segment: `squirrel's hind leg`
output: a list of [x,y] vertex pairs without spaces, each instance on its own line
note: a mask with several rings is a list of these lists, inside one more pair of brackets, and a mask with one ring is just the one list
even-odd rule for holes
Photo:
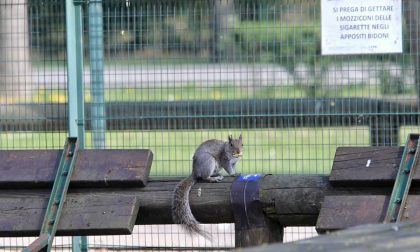
[[193,172],[196,178],[199,179],[210,182],[220,182],[223,178],[223,176],[218,174],[219,173],[219,169],[218,164],[214,157],[206,153],[199,153],[194,156],[193,163]]

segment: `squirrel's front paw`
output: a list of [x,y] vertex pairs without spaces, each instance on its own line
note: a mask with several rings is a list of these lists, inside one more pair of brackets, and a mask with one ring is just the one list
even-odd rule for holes
[[205,181],[212,182],[220,182],[222,181],[224,177],[221,175],[217,175],[219,176],[214,176],[204,179]]
[[221,182],[222,181],[224,177],[222,175],[218,175],[220,176],[215,177],[215,182]]
[[235,173],[237,172],[229,174],[229,177],[237,177],[241,175],[241,173]]

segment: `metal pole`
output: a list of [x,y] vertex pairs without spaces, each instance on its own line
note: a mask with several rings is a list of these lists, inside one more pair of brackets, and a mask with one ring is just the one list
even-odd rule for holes
[[[79,148],[83,149],[85,145],[84,112],[84,101],[83,64],[83,12],[82,7],[83,1],[66,0],[66,9],[67,55],[67,82],[68,86],[69,132],[69,137],[77,137],[79,140]],[[88,246],[86,237],[73,237],[72,242],[72,248],[73,252],[87,251]]]
[[83,41],[82,34],[83,30],[82,17],[82,6],[74,4],[73,0],[66,0],[66,20],[67,42],[67,82],[68,86],[69,126],[69,137],[78,137],[80,148],[84,148],[85,133],[84,130],[84,113],[83,68]]
[[92,140],[93,147],[101,149],[105,148],[105,134],[106,128],[104,94],[104,78],[103,74],[104,70],[104,57],[103,34],[103,13],[102,0],[91,0],[89,3],[89,42],[90,62],[91,84],[91,95],[92,99],[91,104]]
[[72,252],[87,252],[88,250],[88,240],[86,236],[75,236],[73,237],[72,238]]

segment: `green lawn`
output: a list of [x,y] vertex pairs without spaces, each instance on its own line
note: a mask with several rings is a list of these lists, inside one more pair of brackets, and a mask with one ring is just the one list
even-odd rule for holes
[[[324,128],[298,128],[253,130],[253,129],[236,130],[158,131],[107,131],[107,148],[149,148],[154,152],[155,156],[153,164],[152,175],[185,175],[190,171],[191,159],[196,146],[202,141],[213,138],[226,139],[229,133],[236,135],[242,132],[244,136],[245,154],[237,169],[244,173],[326,173],[330,171],[336,147],[341,146],[369,146],[369,129],[365,127],[326,127]],[[180,100],[219,99],[255,99],[278,98],[306,98],[305,91],[297,87],[271,87],[249,88],[231,86],[207,87],[198,87],[192,83],[179,88],[143,89],[109,89],[105,91],[105,98],[106,102],[117,101],[157,101]],[[42,149],[61,148],[65,141],[66,133],[47,132],[43,133],[33,132],[8,132],[0,132],[0,149]],[[380,97],[379,90],[373,87],[360,86],[348,86],[332,92],[331,97]],[[33,94],[33,102],[64,103],[67,99],[65,92],[56,90],[51,91],[39,90]],[[418,132],[418,127],[412,127],[402,128],[400,138],[403,142],[409,132]],[[91,149],[91,132],[86,133],[86,146]],[[90,101],[91,97],[87,90],[85,100]]]
[[[197,145],[208,139],[226,139],[228,134],[238,135],[242,132],[244,140],[244,156],[238,167],[238,171],[242,173],[278,173],[289,174],[311,173],[315,174],[322,173],[329,173],[335,153],[336,148],[340,146],[369,146],[369,129],[365,127],[332,127],[328,128],[299,128],[248,130],[207,130],[185,131],[107,131],[106,136],[106,148],[120,149],[147,148],[152,150],[154,154],[154,160],[151,175],[185,175],[189,173],[191,168],[191,158]],[[57,149],[63,146],[67,133],[10,132],[1,132],[0,137],[0,149]],[[402,146],[408,134],[419,132],[419,126],[406,126],[401,128],[400,135],[400,142]],[[91,132],[86,133],[86,148],[92,148],[91,139]]]
[[[190,131],[121,131],[117,132],[111,131],[106,133],[106,148],[125,148],[129,149],[136,148],[150,148],[154,154],[154,160],[152,170],[152,175],[184,175],[189,173],[191,165],[191,158],[197,145],[208,139],[227,139],[228,134],[238,135],[242,132],[245,146],[244,157],[239,164],[238,171],[244,173],[329,173],[336,147],[341,146],[367,146],[369,142],[369,132],[367,127],[345,127],[341,128],[302,128],[247,130],[218,130],[206,131],[202,130]],[[31,149],[62,148],[67,133],[2,132],[0,136],[0,149]],[[86,133],[86,147],[91,149],[91,132]]]
[[[208,87],[190,83],[179,87],[159,88],[119,88],[105,89],[104,96],[106,102],[162,101],[203,100],[212,99],[216,100],[233,99],[291,99],[308,98],[307,88],[300,86],[287,86],[241,87],[229,85],[224,85],[212,87]],[[318,97],[362,97],[379,99],[384,97],[377,86],[352,85],[347,86],[334,89],[323,89],[315,94]],[[22,101],[17,100],[12,103],[24,102],[25,103],[34,102],[47,103],[51,102],[56,103],[65,103],[67,100],[67,95],[65,90],[47,90],[41,89],[33,92],[30,98],[22,98]],[[92,98],[89,90],[85,90],[85,102],[90,102]],[[408,90],[404,94],[400,94],[400,97],[414,94],[414,90]]]

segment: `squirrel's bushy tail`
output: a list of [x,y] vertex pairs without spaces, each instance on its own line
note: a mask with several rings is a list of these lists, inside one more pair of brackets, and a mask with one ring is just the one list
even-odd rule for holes
[[171,210],[174,223],[178,224],[182,224],[185,229],[191,234],[195,233],[201,235],[207,239],[211,240],[211,235],[203,230],[200,229],[199,225],[200,223],[196,220],[191,211],[189,201],[189,194],[192,187],[196,182],[192,175],[179,182],[175,188],[172,203],[172,208]]

